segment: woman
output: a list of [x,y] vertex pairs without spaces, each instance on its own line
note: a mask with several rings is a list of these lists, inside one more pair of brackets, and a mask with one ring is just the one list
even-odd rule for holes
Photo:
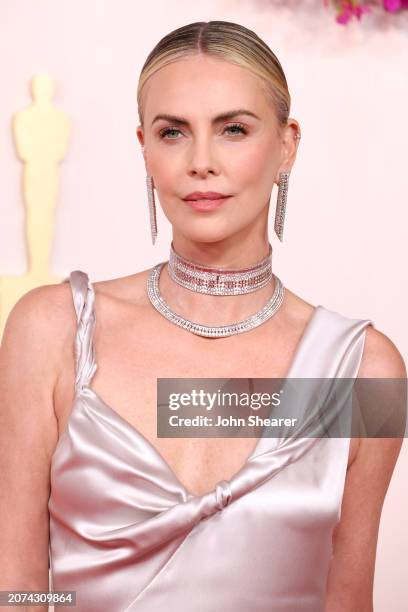
[[85,271],[73,271],[65,283],[30,290],[15,306],[8,320],[1,350],[3,431],[8,432],[4,454],[6,502],[1,519],[4,557],[9,561],[2,574],[2,588],[47,589],[49,543],[53,590],[75,590],[77,610],[117,611],[291,611],[371,611],[375,554],[381,509],[401,445],[401,439],[311,438],[281,443],[271,438],[158,438],[156,434],[156,378],[407,377],[403,359],[394,344],[367,320],[351,319],[321,306],[315,307],[286,288],[272,271],[267,221],[273,183],[279,186],[275,232],[282,239],[289,174],[295,161],[300,135],[299,123],[289,117],[290,97],[282,67],[270,48],[251,31],[234,23],[215,21],[189,24],[170,33],[157,44],[143,65],[138,92],[140,125],[136,131],[145,161],[153,243],[157,234],[154,188],[173,231],[168,263],[122,278],[92,283]]

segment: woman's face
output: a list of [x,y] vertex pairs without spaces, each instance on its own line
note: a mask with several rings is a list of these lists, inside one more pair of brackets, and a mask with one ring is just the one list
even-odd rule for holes
[[[250,71],[234,64],[202,55],[197,55],[174,62],[160,69],[146,82],[143,101],[144,127],[138,126],[137,133],[140,143],[145,146],[144,154],[147,174],[151,175],[164,213],[173,226],[173,238],[179,231],[185,238],[201,242],[215,242],[239,233],[246,234],[253,228],[257,233],[266,231],[269,201],[274,181],[278,184],[280,171],[289,171],[295,159],[297,142],[294,137],[299,125],[291,119],[288,126],[279,130],[274,110],[264,91],[262,81]],[[189,194],[196,191],[203,192],[214,191],[230,196],[221,206],[210,211],[196,210],[183,199]],[[227,118],[216,118],[237,109],[242,112]]]

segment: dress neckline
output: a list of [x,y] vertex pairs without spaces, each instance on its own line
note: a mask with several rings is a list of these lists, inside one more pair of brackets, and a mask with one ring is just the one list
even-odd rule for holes
[[[198,495],[192,492],[183,483],[165,458],[152,442],[124,417],[104,400],[92,387],[91,384],[82,384],[77,390],[74,398],[73,407],[72,407],[63,431],[58,440],[52,456],[54,456],[58,448],[68,429],[74,410],[82,404],[84,393],[90,393],[94,400],[105,410],[107,410],[111,418],[118,420],[125,429],[130,432],[130,436],[136,436],[157,459],[162,466],[168,473],[181,489],[187,498],[195,498],[210,494],[214,491],[212,489],[203,495]],[[287,378],[292,378],[303,348],[324,307],[318,304],[314,309],[312,314],[307,322],[301,337],[296,347],[295,352],[287,372],[283,380]],[[224,479],[227,483],[231,483],[235,479],[248,467],[251,459],[258,455],[262,444],[265,438],[261,436],[258,440],[254,448],[237,471],[228,479]]]

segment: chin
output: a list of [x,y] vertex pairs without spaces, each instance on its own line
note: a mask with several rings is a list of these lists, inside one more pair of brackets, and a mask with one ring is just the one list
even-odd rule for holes
[[204,232],[202,227],[198,228],[190,228],[185,225],[179,232],[175,225],[173,227],[176,234],[178,233],[188,240],[192,242],[207,244],[212,244],[221,243],[226,240],[230,239],[232,235],[231,230],[227,232],[225,231],[220,231],[220,228],[208,228]]

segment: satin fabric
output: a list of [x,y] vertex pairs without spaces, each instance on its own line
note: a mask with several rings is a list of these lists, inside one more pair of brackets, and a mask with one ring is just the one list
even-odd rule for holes
[[[76,611],[103,612],[219,612],[267,612],[324,611],[326,584],[333,551],[332,542],[333,530],[340,517],[350,438],[290,437],[289,433],[279,438],[261,437],[247,461],[231,480],[222,480],[212,492],[195,497],[181,484],[167,462],[148,440],[91,389],[91,381],[97,367],[93,342],[95,324],[94,289],[86,273],[76,269],[62,282],[70,282],[78,322],[75,349],[77,367],[74,404],[65,430],[60,437],[52,457],[50,507],[50,559],[53,590],[76,590]],[[356,377],[364,346],[366,328],[370,320],[352,319],[318,305],[298,345],[287,378]],[[310,397],[294,398],[310,434],[315,424],[315,397],[311,392]],[[342,431],[350,432],[350,419],[346,417]],[[335,407],[328,401],[327,414]]]

